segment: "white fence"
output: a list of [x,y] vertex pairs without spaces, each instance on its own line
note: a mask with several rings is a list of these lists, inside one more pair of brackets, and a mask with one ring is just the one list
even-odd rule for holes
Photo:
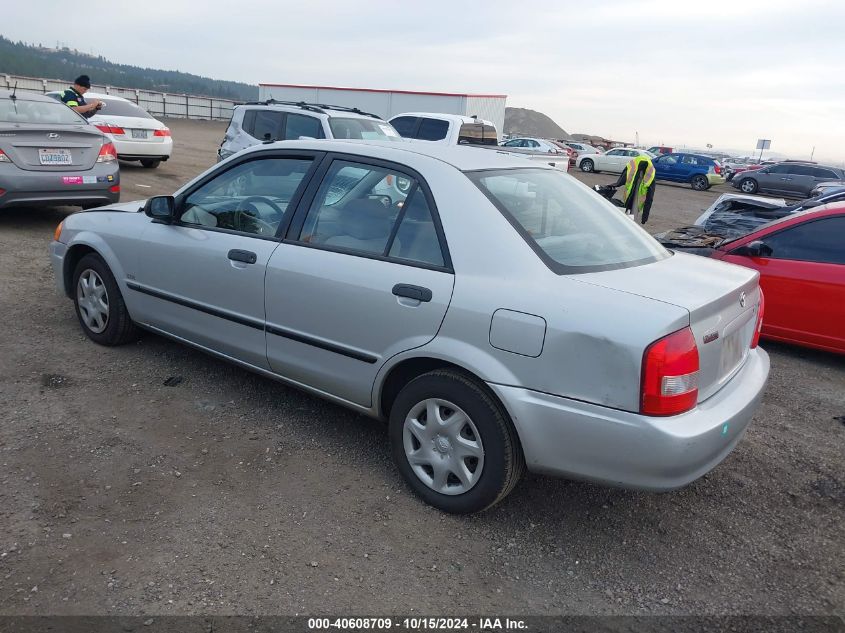
[[[134,102],[154,116],[210,120],[227,120],[231,118],[233,106],[240,102],[229,100],[209,97],[167,93],[138,89],[125,88],[96,84],[92,84],[91,91],[122,97]],[[71,85],[71,81],[18,76],[0,73],[0,89],[12,90],[16,84],[19,91],[28,91],[42,93],[66,89]]]

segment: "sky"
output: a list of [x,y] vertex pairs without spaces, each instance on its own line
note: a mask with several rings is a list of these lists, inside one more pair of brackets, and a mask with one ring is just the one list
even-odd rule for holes
[[111,1],[105,4],[75,5],[67,1],[41,0],[5,5],[0,34],[12,39],[55,46],[56,42],[121,63],[181,71],[256,84],[262,82],[453,92],[508,94],[507,105],[544,111],[569,133],[592,133],[616,140],[704,149],[707,145],[750,155],[759,138],[772,139],[772,152],[793,158],[825,160],[839,164],[845,161],[845,36],[845,2],[813,0],[643,0],[442,2],[260,0],[187,2],[183,0]]

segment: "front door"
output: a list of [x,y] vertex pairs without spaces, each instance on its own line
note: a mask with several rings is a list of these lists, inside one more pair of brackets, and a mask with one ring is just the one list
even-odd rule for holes
[[766,257],[750,257],[742,255],[728,254],[722,259],[759,270],[761,277],[760,283],[765,295],[764,334],[845,351],[845,243],[845,214],[804,222],[754,239],[761,239],[772,252]]
[[665,155],[659,157],[653,161],[656,172],[656,178],[664,180],[674,181],[678,180],[678,171],[679,157],[675,155]]
[[152,222],[143,229],[138,267],[128,285],[135,294],[138,320],[173,335],[262,368],[267,368],[264,322],[264,281],[267,263],[279,243],[276,234],[285,221],[288,208],[304,187],[315,157],[307,155],[262,155],[232,164],[177,198],[178,220],[171,225]]
[[292,380],[362,406],[370,406],[375,375],[386,360],[400,352],[427,344],[437,333],[450,303],[454,278],[431,194],[419,176],[399,165],[335,157],[321,182],[312,182],[286,239],[269,259],[266,281],[267,351],[272,370]]

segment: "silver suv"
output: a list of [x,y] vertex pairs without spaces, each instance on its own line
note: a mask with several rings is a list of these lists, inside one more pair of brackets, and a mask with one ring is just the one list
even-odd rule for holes
[[283,102],[270,99],[264,102],[248,103],[234,107],[233,115],[218,152],[218,162],[244,149],[262,143],[284,140],[312,139],[346,139],[396,141],[402,142],[402,138],[390,124],[374,114],[348,107],[300,102]]

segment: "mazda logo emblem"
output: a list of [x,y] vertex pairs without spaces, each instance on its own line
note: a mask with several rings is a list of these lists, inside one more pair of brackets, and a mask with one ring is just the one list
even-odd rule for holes
[[57,133],[49,133],[48,132],[47,137],[51,139],[55,139],[59,138],[60,135]]
[[746,305],[746,293],[743,291],[740,295],[739,301],[740,307],[744,308]]

